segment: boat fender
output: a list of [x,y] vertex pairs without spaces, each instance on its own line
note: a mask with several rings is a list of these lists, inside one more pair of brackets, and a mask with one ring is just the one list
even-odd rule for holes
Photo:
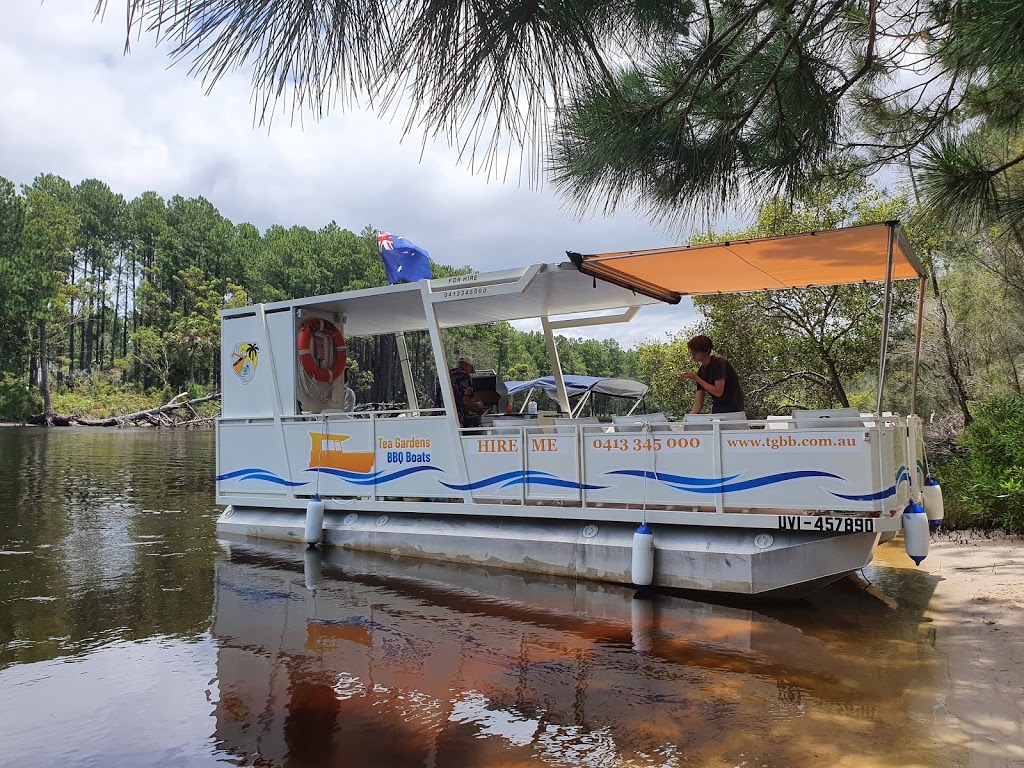
[[944,518],[944,502],[941,487],[937,479],[933,475],[928,475],[924,482],[922,492],[924,505],[930,526],[934,529],[940,527]]
[[315,546],[321,541],[323,529],[323,524],[325,505],[318,495],[315,495],[308,503],[306,509],[304,537],[305,542],[311,546]]
[[902,521],[905,548],[911,559],[918,565],[925,559],[929,550],[929,528],[927,516],[923,507],[912,501],[903,512]]
[[634,532],[632,546],[632,554],[631,575],[634,586],[639,587],[652,585],[654,572],[654,537],[649,527],[644,523]]

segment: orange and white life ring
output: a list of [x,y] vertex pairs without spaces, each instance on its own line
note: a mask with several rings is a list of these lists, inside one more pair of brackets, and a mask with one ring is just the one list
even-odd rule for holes
[[347,362],[347,350],[344,337],[340,330],[331,322],[320,318],[307,320],[301,327],[298,336],[298,355],[304,371],[315,380],[330,383],[341,378]]

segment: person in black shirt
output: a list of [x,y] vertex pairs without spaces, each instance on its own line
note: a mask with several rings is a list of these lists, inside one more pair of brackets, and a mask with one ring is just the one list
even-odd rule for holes
[[[456,367],[451,369],[449,373],[459,420],[461,427],[475,427],[480,425],[480,415],[486,411],[486,406],[475,395],[472,384],[472,375],[475,371],[475,366],[470,358],[464,356],[459,359]],[[435,407],[443,408],[444,404],[439,381],[435,399]]]
[[702,412],[706,392],[712,398],[712,413],[740,412],[744,410],[744,397],[736,371],[726,358],[712,354],[712,341],[707,335],[697,335],[687,343],[692,359],[700,365],[697,372],[681,372],[679,377],[695,381],[696,394],[692,413],[697,414]]

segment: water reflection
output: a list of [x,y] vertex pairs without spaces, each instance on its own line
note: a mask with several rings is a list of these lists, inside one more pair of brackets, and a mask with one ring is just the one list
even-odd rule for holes
[[787,606],[711,604],[663,594],[644,601],[617,587],[337,551],[304,553],[302,549],[215,539],[212,434],[136,430],[42,430],[1,428],[0,450],[0,765],[193,766],[224,764],[271,766],[618,766],[745,765],[947,766],[964,756],[940,744],[947,727],[939,702],[946,670],[922,614],[935,582],[919,572],[900,569],[900,552],[866,574],[890,601],[843,586],[820,591],[810,602]]
[[217,564],[215,632],[220,699],[215,709],[217,746],[246,764],[292,766],[343,764],[355,754],[363,765],[411,766],[512,765],[528,764],[630,766],[727,763],[731,765],[945,765],[950,760],[935,743],[933,707],[942,664],[916,628],[864,593],[832,589],[821,604],[757,611],[661,595],[642,601],[620,588],[334,551],[325,555],[226,541],[229,556]]
[[214,453],[213,433],[93,429],[57,430],[0,428],[0,575],[0,669],[10,664],[44,660],[58,655],[86,651],[113,640],[166,635],[195,636],[207,631],[212,602],[212,562],[217,552],[211,470]]

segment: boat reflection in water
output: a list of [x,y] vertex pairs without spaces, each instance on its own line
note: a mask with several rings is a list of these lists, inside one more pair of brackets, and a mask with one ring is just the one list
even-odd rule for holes
[[944,717],[937,703],[945,664],[932,648],[918,609],[894,609],[860,592],[838,589],[820,593],[819,602],[751,610],[659,594],[642,601],[622,587],[336,550],[305,552],[293,547],[223,541],[228,554],[217,566],[214,632],[218,648],[219,699],[215,708],[217,746],[246,765],[460,766],[837,765],[949,765],[957,753],[935,742]]

